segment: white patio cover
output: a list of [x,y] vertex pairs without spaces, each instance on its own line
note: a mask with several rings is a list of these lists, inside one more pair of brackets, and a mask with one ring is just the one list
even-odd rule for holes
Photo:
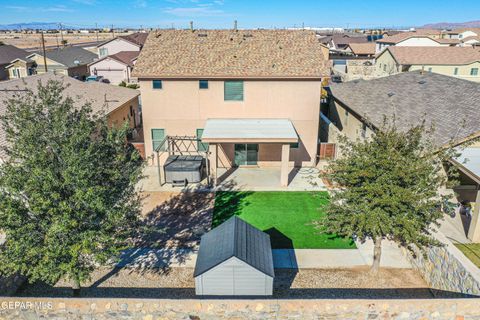
[[298,142],[298,136],[292,122],[287,119],[207,119],[201,140],[206,143],[293,143]]

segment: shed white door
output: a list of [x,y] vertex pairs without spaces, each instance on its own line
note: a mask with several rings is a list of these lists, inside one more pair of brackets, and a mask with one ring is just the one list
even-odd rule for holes
[[242,261],[234,257],[199,276],[196,280],[196,293],[202,295],[212,295],[249,296],[272,295],[273,279]]

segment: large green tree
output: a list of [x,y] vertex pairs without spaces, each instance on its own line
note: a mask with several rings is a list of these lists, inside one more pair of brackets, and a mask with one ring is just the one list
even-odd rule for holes
[[118,256],[120,250],[126,246],[138,224],[140,202],[135,186],[141,177],[142,161],[137,151],[126,142],[129,127],[111,128],[107,125],[106,115],[93,113],[90,104],[77,106],[72,99],[64,96],[62,83],[50,81],[44,85],[39,83],[36,92],[22,92],[6,102],[6,113],[1,119],[8,143],[5,148],[7,160],[0,168],[0,231],[6,235],[6,242],[0,249],[0,274],[5,275],[17,273],[24,275],[32,282],[39,280],[54,284],[61,278],[71,281],[73,289],[80,289],[81,284],[88,279],[95,266]]
[[326,209],[326,216],[319,224],[331,232],[344,236],[355,237],[362,242],[374,240],[374,255],[372,271],[376,272],[380,266],[382,240],[387,239],[392,240],[409,249],[415,246],[422,249],[426,246],[439,244],[431,237],[432,229],[443,216],[441,209],[443,199],[439,192],[439,188],[445,185],[450,174],[445,166],[445,161],[453,155],[453,149],[449,148],[438,150],[431,140],[432,130],[425,128],[424,124],[413,127],[406,131],[398,131],[394,123],[389,125],[385,120],[384,126],[368,139],[352,141],[342,137],[340,142],[342,155],[328,165],[327,176],[338,187],[332,192],[331,201]]

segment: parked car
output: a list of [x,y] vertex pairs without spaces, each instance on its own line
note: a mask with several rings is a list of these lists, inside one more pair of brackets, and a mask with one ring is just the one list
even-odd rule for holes
[[103,76],[90,75],[92,76],[88,76],[85,81],[88,82],[96,81],[97,82],[105,82],[102,80],[105,80]]

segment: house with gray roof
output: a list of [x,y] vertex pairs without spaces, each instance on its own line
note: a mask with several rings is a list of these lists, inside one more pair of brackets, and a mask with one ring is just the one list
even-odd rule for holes
[[196,291],[196,295],[252,296],[261,296],[272,295],[274,274],[273,260],[270,240],[270,236],[237,217],[234,216],[221,225],[202,236],[194,273]]
[[0,45],[0,81],[5,80],[9,78],[8,71],[6,68],[10,63],[11,61],[19,58],[24,60],[30,53],[22,49],[16,47],[12,45]]
[[[136,90],[97,82],[83,82],[61,74],[56,74],[49,72],[28,77],[0,82],[0,116],[4,115],[7,109],[7,100],[15,98],[22,98],[22,96],[37,92],[38,84],[46,85],[50,81],[59,81],[65,88],[63,92],[64,97],[69,97],[73,99],[74,106],[81,106],[89,102],[94,113],[103,113],[107,115],[108,123],[113,126],[122,124],[128,121],[131,128],[138,128],[140,124],[139,105],[139,98],[140,92]],[[8,144],[7,138],[3,128],[0,124],[0,163],[6,160],[7,156],[4,149]]]
[[[51,71],[73,77],[77,79],[84,80],[89,74],[88,64],[89,64],[98,59],[97,54],[80,47],[69,46],[71,47],[56,48],[46,51],[44,59],[43,52],[39,51],[33,53],[29,55],[24,59],[16,59],[12,61],[10,65],[6,67],[9,71],[11,75],[11,78],[19,78],[23,76],[27,76],[33,74],[39,74]],[[33,72],[29,71],[26,70],[33,70]]]
[[[368,138],[383,127],[385,120],[390,123],[394,121],[399,130],[405,131],[416,125],[420,125],[424,120],[426,126],[434,128],[431,138],[436,147],[458,146],[463,153],[459,159],[450,160],[459,169],[461,186],[455,193],[459,202],[475,203],[468,231],[468,238],[475,242],[480,242],[480,172],[478,168],[478,158],[480,158],[480,144],[477,139],[480,135],[480,84],[457,78],[428,72],[412,71],[372,80],[357,80],[340,84],[335,84],[330,87],[331,99],[327,109],[322,110],[321,121],[321,140],[338,146],[339,137],[343,135],[351,140]],[[458,229],[464,232],[463,226]],[[342,155],[342,149],[337,153]]]

